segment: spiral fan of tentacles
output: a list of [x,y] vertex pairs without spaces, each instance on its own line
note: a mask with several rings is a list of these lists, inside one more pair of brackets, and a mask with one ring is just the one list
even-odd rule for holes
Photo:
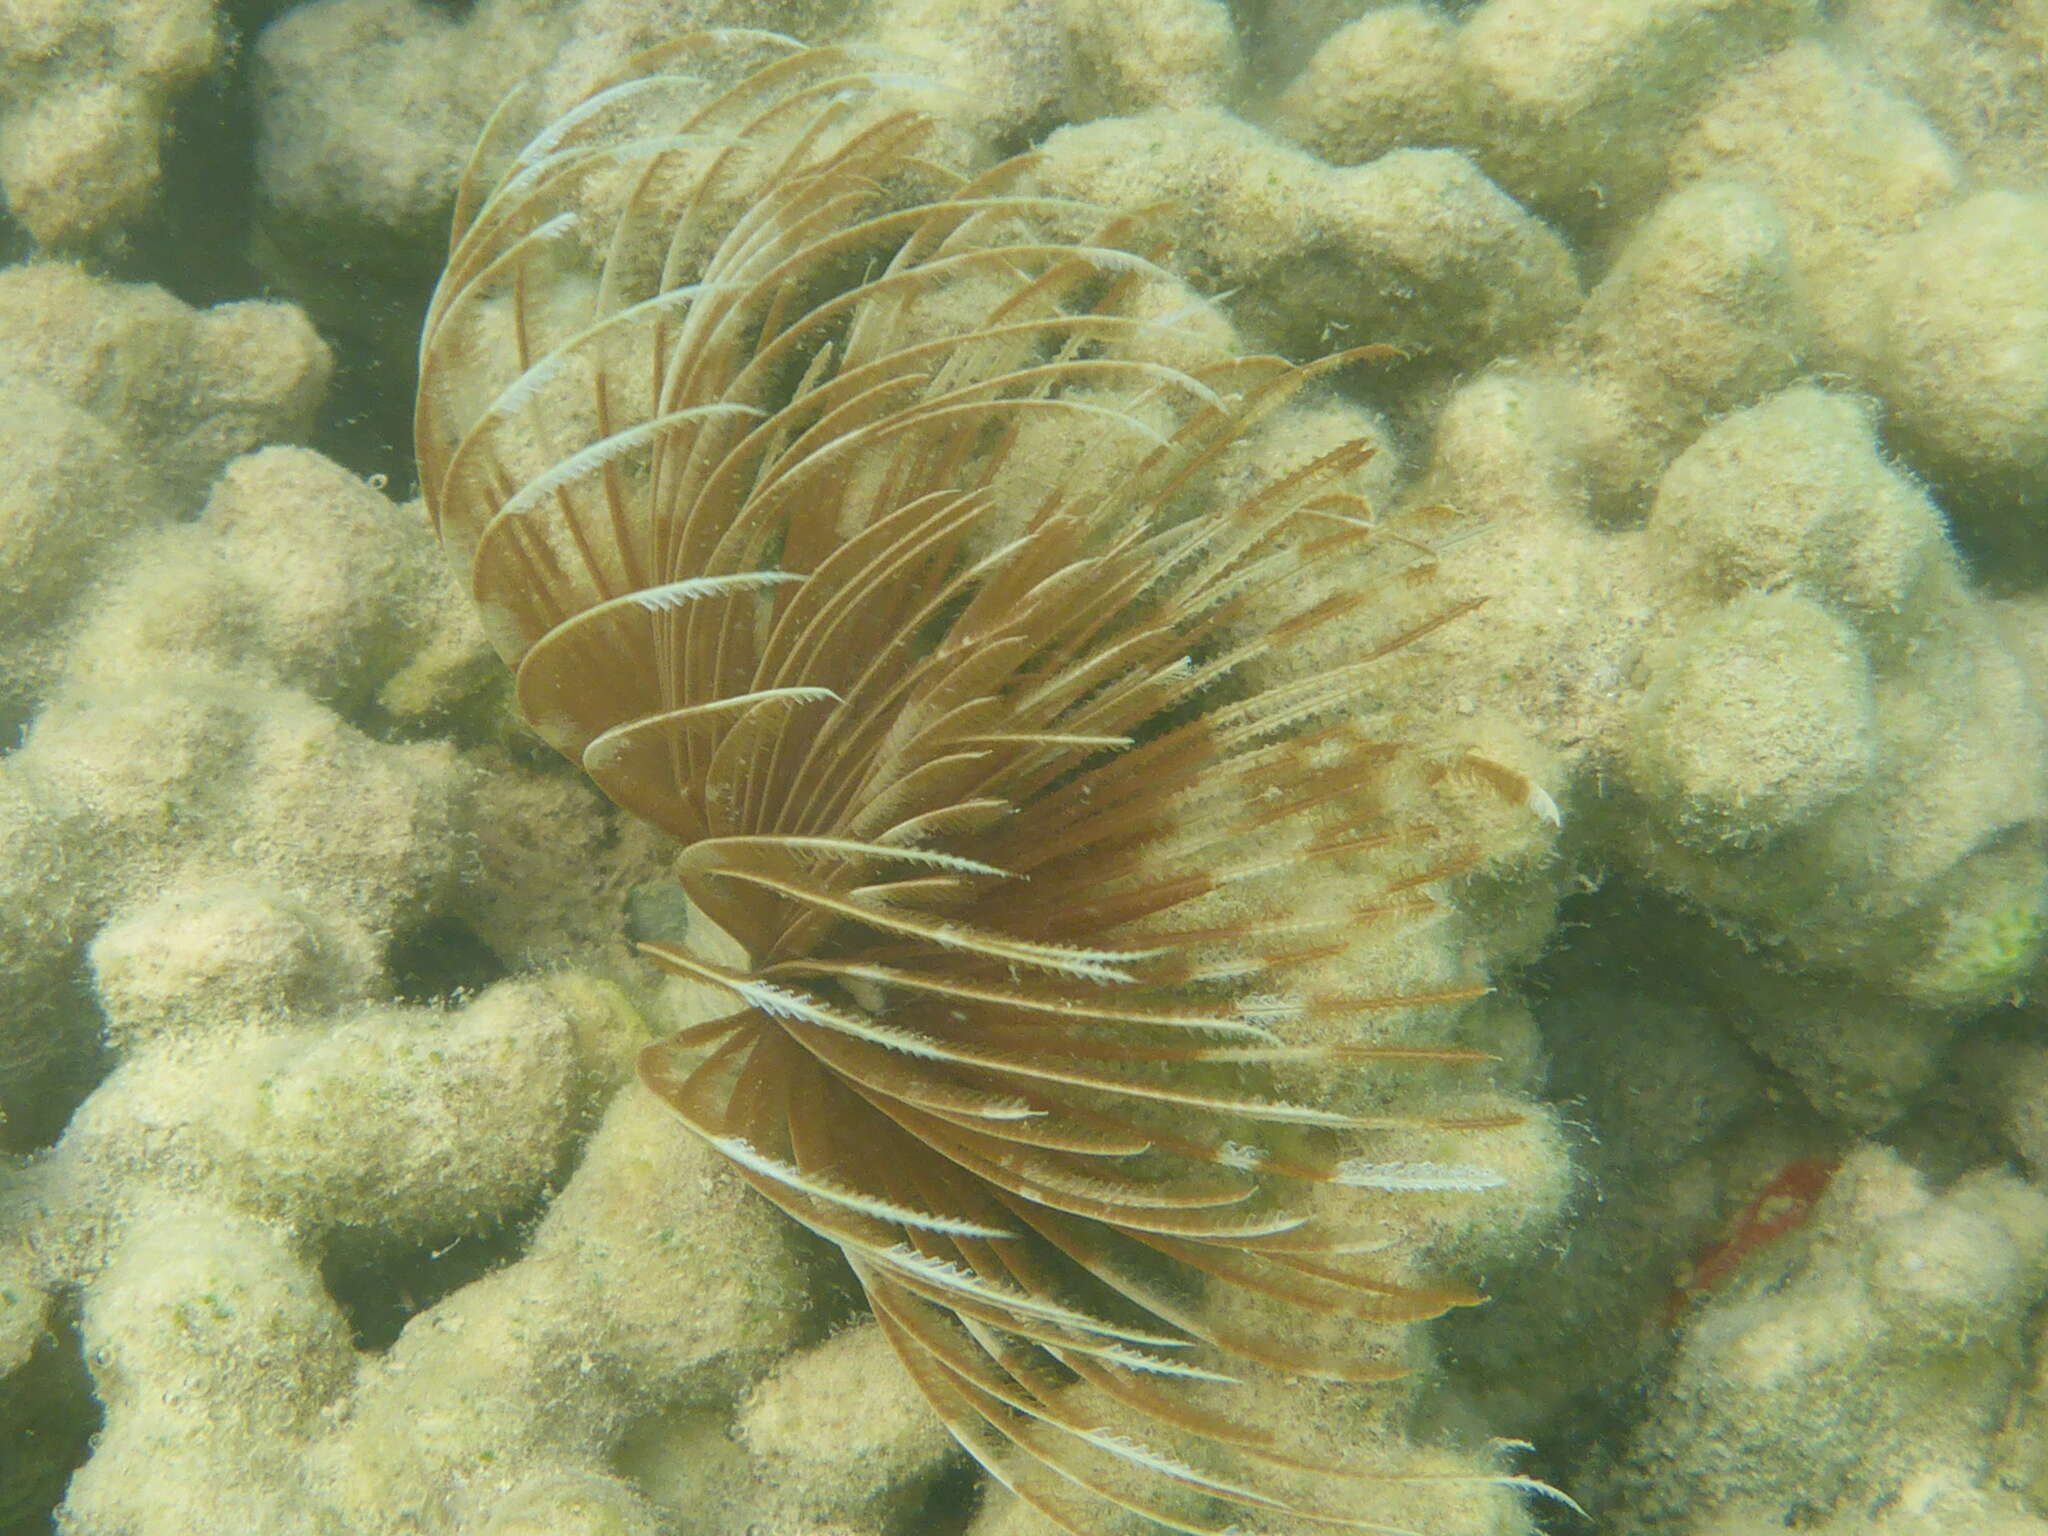
[[857,51],[728,32],[692,35],[640,59],[507,158],[497,120],[464,177],[450,257],[424,332],[417,453],[439,535],[464,567],[527,721],[625,809],[674,835],[680,884],[728,945],[645,944],[653,961],[729,995],[733,1012],[645,1053],[642,1079],[764,1195],[843,1251],[902,1360],[949,1427],[990,1473],[1064,1529],[1222,1532],[1273,1517],[1359,1531],[1358,1483],[1400,1479],[1303,1446],[1269,1406],[1276,1380],[1376,1381],[1393,1373],[1372,1334],[1477,1298],[1388,1279],[1343,1211],[1406,1192],[1485,1189],[1493,1176],[1456,1160],[1375,1156],[1375,1137],[1450,1122],[1340,1106],[1301,1085],[1373,1062],[1471,1061],[1472,1053],[1374,1044],[1360,1021],[1442,998],[1353,995],[1331,979],[1352,932],[1431,905],[1427,887],[1467,857],[1433,827],[1391,819],[1386,788],[1401,752],[1350,723],[1347,708],[1432,614],[1333,663],[1286,664],[1363,596],[1315,597],[1302,571],[1376,536],[1342,486],[1370,451],[1352,444],[1216,506],[1218,464],[1310,374],[1193,343],[1135,301],[1168,282],[1145,222],[1032,192],[1028,159],[965,178],[935,164],[933,122],[883,103],[895,69]]

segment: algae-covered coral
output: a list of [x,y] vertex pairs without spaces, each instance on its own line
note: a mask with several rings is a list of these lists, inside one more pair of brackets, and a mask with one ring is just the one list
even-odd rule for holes
[[[1428,928],[1367,937],[1373,987],[1417,992],[1484,975],[1488,998],[1416,1019],[1417,1038],[1498,1058],[1474,1085],[1521,1109],[1523,1137],[1486,1149],[1500,1191],[1403,1202],[1416,1271],[1481,1283],[1494,1300],[1397,1344],[1410,1375],[1353,1409],[1350,1454],[1458,1476],[1500,1469],[1488,1437],[1523,1438],[1601,1527],[1672,1532],[2042,1530],[2041,1393],[2014,1359],[2041,1282],[2039,1046],[2048,635],[2042,313],[2048,21],[2037,6],[1929,0],[1495,0],[1458,5],[722,0],[679,7],[320,0],[290,8],[0,6],[0,172],[22,261],[0,273],[0,566],[8,751],[0,766],[0,1102],[13,1158],[0,1176],[0,1519],[73,1531],[1025,1531],[1034,1517],[962,1470],[840,1278],[625,1078],[635,1052],[706,1005],[648,973],[627,942],[676,936],[664,851],[510,725],[500,682],[419,510],[358,476],[407,477],[389,430],[470,142],[515,83],[541,122],[641,49],[708,22],[892,52],[955,166],[1030,147],[1038,191],[1151,219],[1164,280],[1132,312],[1187,341],[1170,362],[1274,350],[1297,362],[1380,341],[1402,356],[1338,372],[1216,460],[1209,494],[1237,497],[1351,440],[1378,445],[1327,510],[1400,528],[1434,564],[1429,601],[1479,608],[1413,644],[1350,721],[1428,752],[1487,835]],[[175,197],[192,139],[157,135],[180,90],[208,69],[251,109],[223,175],[245,185],[246,302],[195,311],[169,295],[219,296],[147,203],[159,155]],[[1451,1535],[1552,1519],[1509,1498],[1441,1496],[1358,1515]],[[1783,1167],[1840,1165],[1800,1227],[1750,1210]],[[1392,617],[1417,597],[1384,581],[1332,593]]]

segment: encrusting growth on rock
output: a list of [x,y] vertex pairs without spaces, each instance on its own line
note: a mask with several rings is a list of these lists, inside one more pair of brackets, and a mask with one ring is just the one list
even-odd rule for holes
[[1347,444],[1266,483],[1217,496],[1218,464],[1318,371],[1195,344],[1134,299],[1173,285],[1146,222],[1034,191],[1028,157],[969,178],[943,168],[932,121],[882,99],[905,85],[879,57],[723,32],[656,49],[529,141],[487,187],[509,107],[471,160],[423,346],[417,446],[428,502],[534,726],[624,808],[674,836],[693,933],[640,946],[657,964],[728,995],[732,1011],[645,1053],[642,1079],[765,1196],[843,1250],[897,1354],[956,1436],[992,1474],[1064,1529],[1223,1532],[1263,1513],[1330,1529],[1393,1531],[1361,1513],[1360,1485],[1403,1483],[1400,1470],[1353,1464],[1275,1387],[1303,1375],[1364,1384],[1396,1374],[1380,1331],[1475,1301],[1460,1285],[1418,1283],[1375,1255],[1393,1201],[1493,1188],[1488,1167],[1413,1150],[1503,1118],[1403,1110],[1386,1082],[1356,1084],[1361,1064],[1404,1069],[1480,1059],[1374,1032],[1394,1011],[1476,997],[1478,985],[1392,997],[1346,970],[1356,933],[1431,912],[1430,887],[1475,861],[1434,788],[1461,774],[1355,717],[1391,656],[1462,608],[1412,609],[1428,550],[1383,534],[1345,483],[1372,450]]

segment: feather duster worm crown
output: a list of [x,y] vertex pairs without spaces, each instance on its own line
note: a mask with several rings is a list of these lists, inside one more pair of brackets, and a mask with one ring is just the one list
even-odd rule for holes
[[1143,222],[1031,191],[1027,159],[967,179],[934,162],[930,120],[883,105],[884,66],[857,51],[730,32],[694,35],[644,57],[524,145],[485,190],[497,122],[463,178],[450,257],[425,327],[417,424],[421,476],[443,543],[465,567],[526,719],[620,805],[678,840],[677,879],[727,945],[644,944],[654,962],[730,995],[732,1011],[644,1054],[642,1079],[764,1195],[842,1250],[906,1368],[987,1471],[1066,1530],[1220,1532],[1275,1518],[1346,1531],[1392,1529],[1357,1513],[1360,1485],[1401,1480],[1305,1446],[1271,1405],[1286,1381],[1375,1382],[1393,1373],[1373,1333],[1476,1298],[1389,1278],[1357,1213],[1422,1192],[1487,1188],[1484,1168],[1386,1152],[1390,1135],[1457,1123],[1392,1113],[1381,1096],[1316,1088],[1373,1063],[1474,1058],[1373,1040],[1370,1020],[1479,988],[1396,998],[1344,986],[1344,957],[1358,929],[1416,909],[1461,856],[1436,826],[1394,812],[1402,751],[1353,721],[1386,658],[1441,612],[1327,660],[1329,626],[1366,601],[1358,589],[1319,598],[1305,572],[1384,545],[1343,485],[1371,451],[1353,443],[1226,500],[1213,487],[1233,448],[1308,381],[1308,370],[1203,345],[1157,312],[1171,280]]

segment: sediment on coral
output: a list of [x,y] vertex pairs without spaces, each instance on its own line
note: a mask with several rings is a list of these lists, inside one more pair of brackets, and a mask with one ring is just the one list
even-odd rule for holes
[[[2036,11],[1947,0],[1313,0],[927,0],[413,4],[79,6],[0,3],[0,198],[0,559],[0,1520],[78,1534],[604,1532],[1018,1535],[1034,1518],[950,1452],[827,1256],[794,1236],[626,1080],[636,1051],[720,1006],[631,952],[690,934],[663,849],[518,725],[466,591],[443,569],[394,437],[468,147],[507,90],[517,138],[684,23],[745,24],[891,54],[954,166],[1033,151],[1042,187],[1148,221],[1165,280],[1130,298],[1170,366],[1272,350],[1299,364],[1377,341],[1405,355],[1335,372],[1215,460],[1214,494],[1233,498],[1356,438],[1377,446],[1327,511],[1399,529],[1431,552],[1430,602],[1481,605],[1408,648],[1357,718],[1386,739],[1439,745],[1431,791],[1485,822],[1490,859],[1456,879],[1424,949],[1387,943],[1376,987],[1485,975],[1493,995],[1418,1032],[1491,1054],[1497,1092],[1559,1107],[1514,1154],[1521,1191],[1462,1221],[1448,1199],[1407,1235],[1433,1272],[1479,1276],[1494,1300],[1404,1339],[1413,1379],[1381,1397],[1380,1443],[1438,1439],[1455,1473],[1491,1435],[1534,1441],[1531,1469],[1592,1504],[1595,1523],[1690,1536],[2048,1530],[2039,1382],[2023,1366],[2039,1274],[2048,601],[2043,591],[2040,285],[2048,110]],[[201,99],[222,104],[223,215],[180,181],[194,142],[163,137]],[[1430,1536],[1528,1527],[1524,1511],[1433,1519]],[[376,486],[305,446],[347,442]],[[1815,1390],[1857,1405],[1854,1445]]]

